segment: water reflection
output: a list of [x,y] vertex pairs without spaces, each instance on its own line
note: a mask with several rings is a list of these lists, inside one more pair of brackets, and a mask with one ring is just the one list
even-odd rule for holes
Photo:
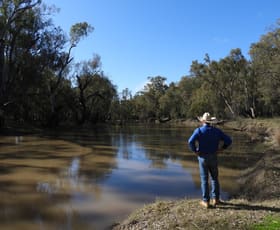
[[[57,132],[38,136],[1,137],[0,142],[0,196],[0,229],[7,229],[70,229],[101,229],[123,218],[135,209],[158,198],[163,199],[178,199],[184,197],[200,197],[200,186],[197,160],[187,149],[186,141],[191,131],[184,128],[135,127],[122,128],[104,127],[100,129]],[[220,168],[222,196],[226,197],[237,189],[236,178],[241,170],[258,159],[259,155],[258,151],[249,146],[244,135],[234,133],[234,144],[231,150],[220,156]]]
[[60,190],[64,188],[66,184],[69,184],[69,188],[74,189],[78,188],[81,184],[79,181],[79,176],[80,160],[78,157],[74,157],[71,162],[69,167],[64,170],[61,171],[61,175],[63,175],[59,178],[57,178],[55,182],[43,182],[41,181],[37,183],[37,191],[46,193],[51,194],[57,193]]
[[15,136],[15,144],[21,144],[19,143],[23,141],[23,136]]

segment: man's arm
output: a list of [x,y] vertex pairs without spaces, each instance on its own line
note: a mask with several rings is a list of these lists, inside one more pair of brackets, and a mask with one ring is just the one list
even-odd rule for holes
[[224,143],[222,147],[222,149],[225,149],[229,147],[232,143],[232,139],[227,135],[221,131],[221,139],[222,139]]

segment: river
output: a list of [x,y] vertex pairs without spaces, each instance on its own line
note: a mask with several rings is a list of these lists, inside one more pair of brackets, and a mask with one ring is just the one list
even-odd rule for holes
[[[0,229],[84,229],[104,229],[114,223],[122,220],[134,210],[156,200],[174,200],[184,198],[199,198],[201,194],[197,160],[187,147],[187,140],[193,130],[186,128],[174,128],[158,126],[138,126],[116,127],[105,126],[91,129],[55,131],[28,135],[0,135]],[[239,189],[236,180],[239,176],[241,171],[259,159],[261,153],[256,150],[245,134],[228,132],[234,138],[232,147],[219,156],[220,170],[221,195],[223,199],[227,199]]]

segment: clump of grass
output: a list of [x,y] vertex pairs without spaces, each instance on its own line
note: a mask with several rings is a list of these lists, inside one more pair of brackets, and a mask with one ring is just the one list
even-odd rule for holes
[[279,230],[280,228],[280,217],[271,216],[267,216],[262,223],[251,226],[253,227],[249,230]]

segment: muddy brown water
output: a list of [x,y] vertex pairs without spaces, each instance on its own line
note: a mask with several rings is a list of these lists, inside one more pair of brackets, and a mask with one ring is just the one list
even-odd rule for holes
[[[163,200],[167,199],[174,200],[184,198],[199,198],[201,193],[197,160],[187,147],[187,140],[193,129],[143,126],[130,126],[128,127],[101,127],[88,130],[73,130],[26,135],[18,135],[0,136],[0,229],[104,229],[114,223],[122,220],[134,210],[158,199]],[[233,136],[233,146],[219,156],[220,166],[220,180],[223,199],[228,199],[230,195],[238,192],[238,184],[236,180],[242,171],[259,159],[261,154],[243,133],[226,132]]]

